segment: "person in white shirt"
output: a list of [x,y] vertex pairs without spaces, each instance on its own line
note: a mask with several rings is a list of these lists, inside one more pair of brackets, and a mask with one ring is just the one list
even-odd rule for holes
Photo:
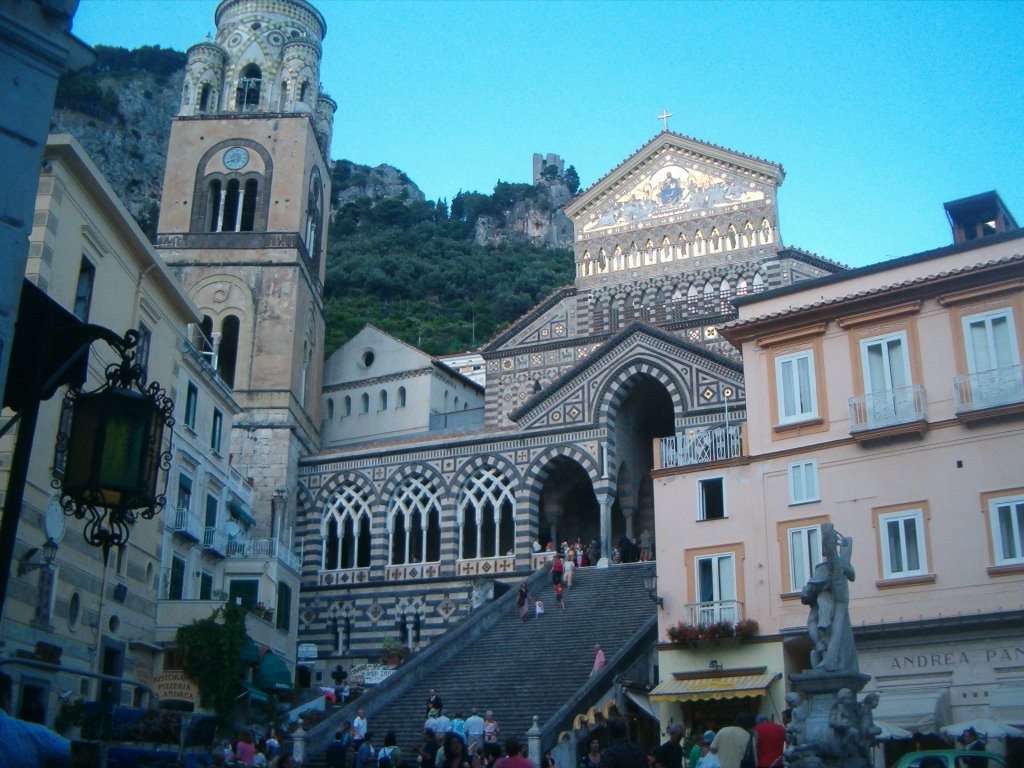
[[356,751],[365,739],[368,728],[368,722],[366,718],[364,709],[359,708],[357,712],[357,716],[353,721],[352,725],[353,733],[353,745]]
[[466,719],[464,729],[467,743],[472,744],[482,742],[484,731],[484,720],[478,713],[478,709],[473,707],[470,717]]

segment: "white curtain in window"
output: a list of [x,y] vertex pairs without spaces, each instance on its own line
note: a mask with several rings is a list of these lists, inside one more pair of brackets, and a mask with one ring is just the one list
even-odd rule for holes
[[1018,500],[1010,503],[1000,504],[996,507],[999,543],[1000,563],[1024,561],[1024,500]]
[[1018,361],[1008,313],[968,319],[969,359],[970,373],[977,373],[1016,365]]

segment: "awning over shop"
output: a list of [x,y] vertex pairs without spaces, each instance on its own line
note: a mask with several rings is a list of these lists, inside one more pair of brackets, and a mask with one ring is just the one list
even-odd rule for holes
[[256,686],[265,691],[290,691],[292,687],[292,679],[287,666],[283,659],[275,654],[269,651],[263,657],[253,679]]
[[239,519],[242,523],[248,527],[252,527],[256,521],[252,516],[245,508],[241,502],[233,497],[229,497],[227,504],[229,511]]
[[266,703],[269,701],[269,697],[263,691],[256,687],[247,683],[243,683],[244,686],[252,703]]
[[909,690],[887,690],[879,691],[880,697],[878,706],[873,714],[875,719],[889,723],[919,734],[938,734],[941,724],[951,722],[948,689],[911,689]]
[[248,636],[240,652],[240,661],[248,665],[260,663],[260,653],[258,647],[251,637]]
[[781,676],[780,672],[742,675],[719,675],[700,677],[675,678],[661,683],[651,691],[649,698],[653,702],[668,701],[691,701],[756,697],[766,695],[768,686]]
[[1004,722],[1019,728],[1024,728],[1024,685],[1011,685],[1001,684],[996,690],[992,691],[989,703],[989,715],[994,720]]
[[638,691],[632,691],[628,689],[623,690],[628,699],[634,703],[638,709],[655,721],[659,721],[659,717],[650,700],[649,694]]

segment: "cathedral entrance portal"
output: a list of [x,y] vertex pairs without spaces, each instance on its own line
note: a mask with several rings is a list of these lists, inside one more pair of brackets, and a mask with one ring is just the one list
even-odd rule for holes
[[543,547],[550,541],[555,548],[563,541],[575,542],[577,538],[586,545],[592,540],[600,540],[600,511],[591,478],[581,465],[571,458],[559,456],[551,460],[543,469],[544,478],[540,498],[538,536]]
[[654,465],[654,439],[674,434],[674,416],[672,399],[664,385],[650,375],[638,373],[623,383],[624,396],[616,414],[614,423],[616,480],[616,493],[611,516],[611,543],[621,545],[623,538],[638,539],[645,530],[654,535],[653,488],[650,473]]

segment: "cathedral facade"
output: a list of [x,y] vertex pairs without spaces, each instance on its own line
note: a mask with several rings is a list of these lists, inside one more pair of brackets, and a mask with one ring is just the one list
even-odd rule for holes
[[[319,668],[374,659],[387,636],[415,649],[466,617],[493,590],[495,579],[525,576],[545,562],[536,544],[597,540],[605,558],[619,540],[655,531],[651,477],[657,440],[681,434],[699,436],[745,416],[744,384],[737,351],[718,335],[715,327],[734,316],[732,298],[840,271],[840,265],[782,245],[775,198],[784,176],[781,166],[665,130],[565,207],[574,227],[575,282],[547,298],[480,349],[487,370],[482,419],[460,431],[429,429],[399,437],[363,434],[360,443],[334,444],[299,461],[297,533],[303,553],[303,584],[299,614],[299,640],[317,645]],[[335,405],[339,393],[357,388],[366,376],[353,376],[351,381],[325,381],[323,434],[338,433],[352,413]],[[400,403],[401,377],[376,380],[383,403]],[[372,360],[385,350],[363,344],[347,353]],[[446,402],[426,404],[434,416],[445,416]],[[330,370],[346,368],[332,360]]]

